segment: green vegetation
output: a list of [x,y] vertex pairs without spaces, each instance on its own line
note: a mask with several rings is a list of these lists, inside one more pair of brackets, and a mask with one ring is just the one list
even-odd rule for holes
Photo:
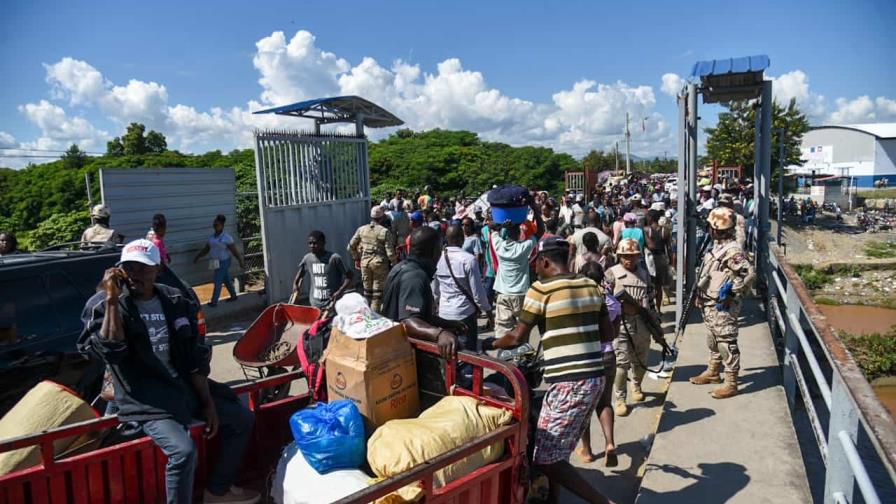
[[835,306],[841,305],[842,303],[832,298],[824,296],[819,296],[814,298],[814,300],[817,304]]
[[841,337],[854,358],[866,377],[870,381],[880,377],[896,375],[896,325],[885,334],[876,333],[859,336],[841,332]]
[[413,192],[429,184],[438,190],[453,194],[459,192],[477,196],[496,183],[513,182],[550,191],[559,191],[564,184],[564,171],[578,169],[582,165],[568,154],[558,153],[546,147],[512,147],[506,144],[482,141],[474,132],[435,130],[420,132],[402,129],[379,142],[370,145],[369,150],[372,194],[375,199],[400,187]]
[[[0,168],[0,230],[8,230],[16,233],[23,250],[38,250],[53,244],[78,240],[84,228],[89,226],[87,193],[84,181],[86,174],[90,176],[94,195],[98,194],[98,172],[100,168],[163,167],[206,167],[210,168],[233,167],[236,173],[238,191],[255,191],[254,153],[251,149],[235,150],[227,154],[213,151],[200,155],[191,155],[173,151],[150,152],[150,148],[157,150],[166,145],[165,137],[153,131],[143,138],[144,126],[132,124],[125,135],[126,142],[144,147],[129,146],[129,150],[144,149],[144,153],[129,155],[124,153],[97,157],[88,157],[76,146],[71,147],[60,160],[16,170]],[[242,205],[252,205],[258,202],[246,200]],[[238,212],[253,213],[239,208]]]
[[[755,119],[756,110],[751,102],[731,102],[727,112],[720,113],[715,127],[704,128],[708,136],[706,144],[707,158],[729,166],[740,165],[751,176],[754,159]],[[786,132],[785,139],[785,165],[801,165],[801,142],[803,134],[809,130],[809,123],[806,115],[799,110],[794,98],[785,108],[773,102],[772,119],[772,131],[771,164],[773,168],[772,187],[777,187],[777,175],[779,163],[779,135],[773,130],[783,128]]]
[[861,191],[857,193],[858,198],[865,199],[896,199],[896,187],[891,189],[872,190],[866,191]]
[[[15,231],[24,250],[35,250],[57,243],[79,239],[80,233],[88,224],[86,214],[88,207],[85,174],[90,175],[94,195],[98,194],[98,172],[100,168],[165,167],[232,167],[236,170],[237,192],[254,192],[256,188],[254,157],[252,149],[236,150],[226,154],[216,150],[200,155],[185,154],[167,149],[167,141],[159,132],[147,131],[142,124],[131,123],[124,135],[108,141],[106,156],[88,157],[76,146],[72,146],[62,159],[17,170],[0,168],[0,230]],[[373,199],[379,201],[385,192],[402,188],[412,192],[429,185],[448,194],[460,192],[477,196],[495,183],[513,182],[557,192],[564,185],[564,171],[580,169],[582,164],[571,156],[542,147],[513,147],[505,144],[483,141],[473,132],[435,130],[423,132],[401,130],[369,147]],[[241,196],[236,203],[241,237],[258,234],[257,198]],[[601,168],[609,168],[607,155],[596,151],[591,156],[592,163],[602,156]],[[664,165],[661,160],[643,162],[647,168]]]
[[889,242],[872,241],[866,244],[865,253],[868,257],[875,258],[896,258],[896,242],[889,241]]
[[833,275],[824,271],[813,268],[811,265],[795,265],[794,269],[805,285],[810,290],[815,290],[820,288],[833,279]]

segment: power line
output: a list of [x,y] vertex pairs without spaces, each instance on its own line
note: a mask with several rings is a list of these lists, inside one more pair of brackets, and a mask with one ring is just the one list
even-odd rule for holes
[[0,154],[0,158],[43,158],[58,159],[62,157],[61,155],[26,155],[4,154]]
[[[6,147],[0,147],[0,151],[18,151],[39,152],[43,152],[66,153],[67,150],[42,149],[32,148]],[[104,155],[102,154],[104,153],[86,151],[80,151],[86,154]]]

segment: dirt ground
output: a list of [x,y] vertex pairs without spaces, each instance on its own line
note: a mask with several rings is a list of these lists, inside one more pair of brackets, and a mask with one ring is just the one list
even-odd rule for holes
[[892,230],[873,233],[863,232],[855,223],[855,217],[844,214],[844,223],[837,223],[832,216],[820,215],[814,225],[805,226],[792,219],[788,220],[784,227],[784,241],[786,245],[786,258],[792,264],[805,264],[820,268],[835,265],[883,263],[896,263],[896,258],[884,259],[869,258],[865,254],[865,247],[872,242],[896,241],[896,231]]

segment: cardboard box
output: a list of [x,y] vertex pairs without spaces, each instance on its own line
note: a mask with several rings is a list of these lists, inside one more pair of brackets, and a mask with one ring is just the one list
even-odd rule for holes
[[333,328],[331,336],[324,359],[329,400],[349,399],[355,402],[366,421],[368,429],[374,429],[389,420],[415,417],[419,412],[419,394],[417,380],[415,353],[407,339],[403,325],[399,324],[363,340],[354,339]]

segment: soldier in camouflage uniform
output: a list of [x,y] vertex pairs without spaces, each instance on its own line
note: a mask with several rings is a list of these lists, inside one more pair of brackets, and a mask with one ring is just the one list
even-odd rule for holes
[[646,323],[639,314],[638,306],[633,306],[632,301],[647,310],[655,311],[654,303],[655,299],[654,285],[641,259],[641,252],[637,239],[621,239],[617,247],[616,253],[619,263],[607,270],[604,279],[608,292],[619,298],[624,291],[632,297],[627,300],[621,299],[623,311],[622,323],[618,337],[613,341],[616,358],[616,372],[614,380],[614,411],[617,416],[625,416],[630,412],[626,403],[628,370],[632,369],[632,399],[637,402],[644,400],[641,384],[646,371],[645,366],[650,346],[651,336]]
[[735,239],[736,215],[732,209],[720,206],[709,213],[708,220],[714,242],[713,248],[705,255],[703,268],[697,282],[698,289],[696,301],[697,306],[702,308],[703,317],[708,331],[707,342],[710,352],[708,368],[701,374],[690,379],[693,384],[723,383],[720,373],[723,362],[725,369],[724,385],[711,393],[717,400],[737,395],[737,382],[740,366],[740,354],[737,342],[738,320],[743,298],[753,279],[754,271],[744,252]]
[[111,216],[111,212],[109,208],[102,204],[97,204],[91,210],[91,219],[93,224],[83,232],[81,238],[82,246],[92,242],[100,242],[115,245],[123,243],[123,236],[113,229],[109,228],[109,221]]
[[358,228],[348,245],[348,250],[354,261],[356,266],[361,271],[364,294],[374,311],[379,312],[383,293],[384,284],[390,268],[396,261],[395,241],[390,230],[382,225],[385,216],[383,208],[378,205],[371,209],[371,222]]
[[[744,252],[746,249],[746,220],[742,214],[735,212],[736,219],[735,228],[735,240]],[[734,210],[734,196],[729,193],[725,193],[719,196],[718,205],[721,207],[725,207]]]

